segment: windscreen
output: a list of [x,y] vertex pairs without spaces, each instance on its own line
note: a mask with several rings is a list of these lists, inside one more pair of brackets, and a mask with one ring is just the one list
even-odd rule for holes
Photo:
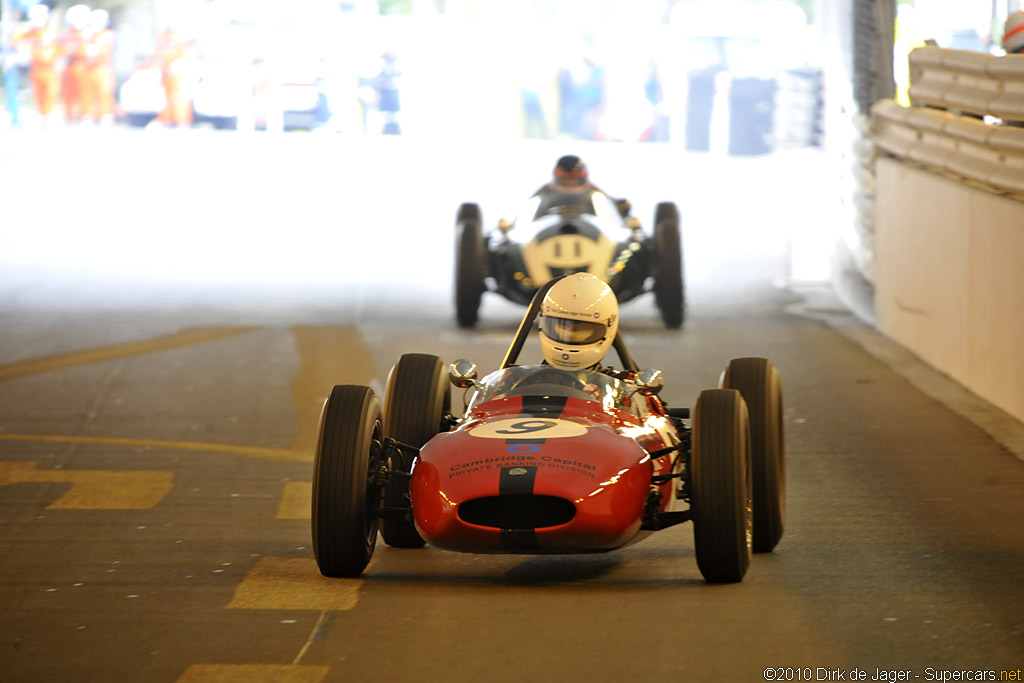
[[472,398],[469,405],[470,410],[484,402],[517,396],[565,396],[600,402],[607,408],[619,407],[627,404],[631,393],[623,382],[603,374],[584,370],[574,371],[564,370],[546,365],[532,366],[517,366],[494,372],[484,377],[480,383],[481,387]]

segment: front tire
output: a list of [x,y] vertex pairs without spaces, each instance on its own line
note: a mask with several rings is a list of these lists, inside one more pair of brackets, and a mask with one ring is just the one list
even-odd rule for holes
[[691,508],[697,564],[706,581],[710,583],[740,582],[749,567],[752,547],[752,516],[750,490],[751,482],[749,424],[746,406],[738,390],[714,389],[701,392],[694,411],[691,469]]
[[[384,414],[384,432],[390,437],[404,444],[419,448],[441,431],[444,414],[450,411],[450,396],[444,362],[433,354],[403,354],[390,373],[385,397]],[[388,545],[406,548],[422,547],[425,543],[410,520],[383,519],[381,525],[382,536]],[[390,508],[410,508],[409,478],[393,473],[385,491],[384,504]],[[410,472],[414,459],[413,455],[402,451],[395,461],[395,469],[406,473]]]
[[382,466],[384,430],[380,405],[372,389],[363,386],[341,385],[334,387],[322,410],[314,467],[311,517],[313,550],[321,574],[331,577],[355,577],[361,574],[374,554],[383,492],[375,476]]
[[656,207],[654,228],[655,264],[654,293],[656,303],[666,328],[677,329],[683,325],[685,314],[685,289],[682,246],[679,212],[677,206],[670,202],[661,202]]
[[741,358],[731,360],[722,381],[722,387],[739,390],[748,406],[751,428],[751,445],[753,480],[753,549],[754,553],[771,552],[782,537],[785,518],[785,456],[783,399],[779,373],[769,360],[762,358]]
[[457,324],[462,327],[472,327],[478,320],[482,295],[485,290],[486,264],[486,248],[483,237],[481,212],[478,205],[471,203],[465,203],[459,206],[456,219],[456,242],[454,294]]

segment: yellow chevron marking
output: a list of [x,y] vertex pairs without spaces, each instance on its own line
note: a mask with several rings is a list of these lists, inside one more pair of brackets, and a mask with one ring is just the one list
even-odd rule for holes
[[236,588],[232,599],[226,607],[241,609],[324,610],[347,611],[356,606],[363,579],[341,579],[327,578],[321,575],[313,559],[267,557],[259,561]]
[[175,348],[214,341],[260,329],[256,327],[208,327],[190,329],[156,338],[134,342],[90,349],[18,362],[0,366],[0,381],[8,380],[30,375],[134,355],[138,355]]
[[318,683],[324,680],[330,669],[326,666],[257,664],[194,664],[189,667],[182,676],[177,679],[177,683]]
[[276,516],[277,519],[311,519],[312,482],[286,482],[280,499]]
[[27,482],[36,483],[71,482],[71,487],[67,492],[46,508],[49,509],[98,509],[105,510],[128,509],[148,509],[158,504],[171,490],[174,473],[169,471],[60,470],[37,470],[35,462],[0,462],[0,486]]
[[316,446],[320,413],[325,400],[336,384],[367,384],[374,378],[374,366],[373,357],[357,329],[353,326],[323,327],[296,326],[292,328],[294,340],[301,359],[299,369],[292,386],[293,401],[299,424],[298,434],[291,444],[292,450],[309,454],[309,460]]
[[250,446],[222,443],[196,442],[110,437],[99,437],[64,435],[44,435],[0,433],[0,441],[35,441],[39,442],[95,444],[150,448],[160,450],[179,450],[222,453],[233,455],[246,456],[281,462],[311,462],[313,458],[312,452],[299,452],[291,449]]

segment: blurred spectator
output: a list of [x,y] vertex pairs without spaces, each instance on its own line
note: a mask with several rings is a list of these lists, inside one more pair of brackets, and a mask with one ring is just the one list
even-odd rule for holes
[[712,114],[716,95],[718,74],[725,68],[720,64],[716,63],[701,69],[690,71],[688,75],[688,96],[686,104],[685,147],[687,151],[709,151],[711,147],[711,132]]
[[166,105],[158,118],[165,125],[170,127],[189,126],[192,122],[192,109],[188,85],[189,59],[191,51],[191,41],[184,37],[172,26],[168,26],[161,32],[153,55],[136,66],[136,70],[156,67],[161,73],[161,82],[165,92]]
[[581,129],[578,135],[583,139],[591,140],[597,138],[598,123],[605,101],[605,78],[604,69],[588,58],[584,60],[587,70],[586,77],[577,89],[577,97],[582,113]]
[[85,98],[87,63],[87,33],[90,11],[86,5],[72,5],[64,14],[69,26],[60,39],[61,51],[66,60],[63,83],[63,97],[65,112],[65,117],[68,122],[76,122],[91,117],[90,103]]
[[540,98],[539,88],[525,86],[520,87],[524,121],[524,138],[544,139],[548,137],[546,124]]
[[559,69],[557,79],[561,110],[559,130],[561,134],[580,139],[589,140],[596,139],[598,121],[605,99],[603,69],[586,56],[573,66],[564,66]]
[[400,108],[399,90],[396,79],[401,75],[395,66],[396,58],[393,53],[387,52],[382,55],[383,67],[374,80],[374,87],[377,93],[378,107],[384,118],[382,133],[387,134],[400,134],[400,127],[397,119]]
[[373,84],[375,79],[372,77],[360,76],[357,80],[358,87],[357,92],[357,96],[360,107],[362,130],[363,134],[369,132],[369,126],[371,118],[371,114],[376,108],[378,104],[378,96],[377,91]]
[[28,52],[30,63],[29,73],[33,95],[37,109],[42,118],[44,126],[48,124],[60,94],[59,73],[57,63],[60,56],[60,46],[56,30],[50,22],[49,8],[45,5],[37,4],[29,8],[29,27],[15,34],[13,41],[15,46]]
[[669,121],[662,111],[662,106],[664,94],[660,71],[657,63],[653,58],[648,61],[648,73],[644,83],[644,91],[646,99],[653,108],[653,119],[651,130],[647,140],[653,142],[669,140]]
[[17,68],[16,54],[12,47],[4,47],[3,53],[0,57],[0,65],[3,75],[3,86],[5,93],[5,103],[10,115],[11,125],[15,127],[20,126],[19,111],[19,103],[18,99],[20,87],[20,80]]
[[91,12],[87,29],[85,52],[86,73],[84,78],[86,110],[91,112],[97,123],[110,124],[113,119],[114,105],[115,77],[112,63],[115,39],[113,31],[109,27],[109,14],[106,10],[98,9]]
[[545,89],[550,85],[552,74],[545,61],[536,57],[528,57],[524,55],[523,61],[520,67],[519,81],[523,120],[523,137],[530,139],[545,139],[549,137],[542,102],[542,95]]

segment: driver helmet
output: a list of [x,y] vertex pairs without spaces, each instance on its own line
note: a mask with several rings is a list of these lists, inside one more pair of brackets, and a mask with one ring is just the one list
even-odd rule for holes
[[596,276],[588,273],[578,273],[565,277],[552,286],[543,300],[539,322],[541,350],[547,363],[560,369],[584,369],[598,364],[612,345],[618,330],[618,303],[614,293],[608,284]]
[[588,170],[585,163],[577,156],[573,155],[567,155],[561,157],[557,162],[553,171],[554,180],[556,184],[571,186],[580,186],[586,183],[588,178]]
[[1019,53],[1024,51],[1024,11],[1015,11],[1010,14],[1005,23],[1004,34],[1002,40],[1002,45],[1007,53]]

